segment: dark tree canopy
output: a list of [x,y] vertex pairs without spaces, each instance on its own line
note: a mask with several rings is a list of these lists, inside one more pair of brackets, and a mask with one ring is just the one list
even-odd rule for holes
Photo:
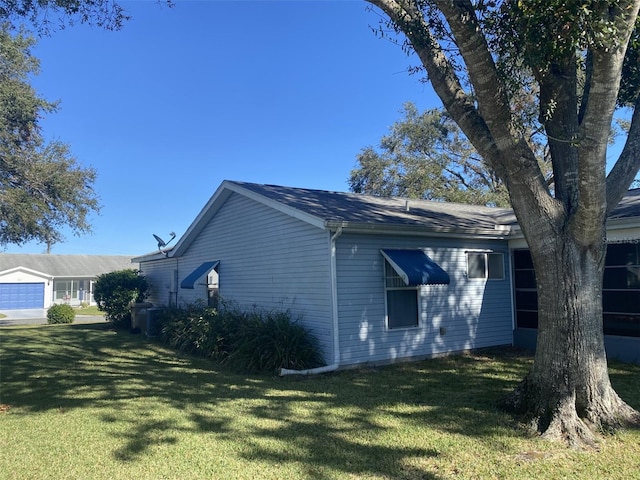
[[29,22],[40,34],[48,34],[56,30],[79,23],[84,23],[111,30],[118,30],[129,17],[120,3],[114,0],[0,0],[0,20],[8,21],[13,23],[22,22]]
[[85,233],[91,230],[88,218],[90,213],[99,211],[99,200],[93,190],[96,174],[94,169],[79,165],[67,145],[59,141],[46,142],[39,126],[40,119],[46,114],[55,110],[57,104],[49,102],[37,94],[28,82],[29,76],[38,74],[39,62],[29,52],[35,40],[21,32],[15,34],[6,22],[0,29],[0,245],[19,244],[34,240],[50,246],[63,240],[61,229],[67,225],[76,234]]

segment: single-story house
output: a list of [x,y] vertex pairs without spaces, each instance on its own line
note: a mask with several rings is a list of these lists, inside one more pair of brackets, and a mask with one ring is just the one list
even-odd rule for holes
[[[317,337],[329,368],[412,359],[483,347],[518,344],[535,345],[536,311],[535,282],[526,244],[510,209],[372,196],[229,181],[224,181],[173,248],[135,258],[152,289],[149,301],[158,306],[217,302],[218,296],[245,308],[288,309]],[[614,355],[640,360],[640,190],[631,190],[608,221],[609,251],[604,297],[606,334],[621,350]]]
[[14,254],[0,253],[0,310],[47,308],[55,303],[65,303],[78,307],[81,303],[95,304],[93,297],[93,284],[98,275],[124,269],[137,269],[138,265],[132,265],[131,256],[84,255],[24,254]]

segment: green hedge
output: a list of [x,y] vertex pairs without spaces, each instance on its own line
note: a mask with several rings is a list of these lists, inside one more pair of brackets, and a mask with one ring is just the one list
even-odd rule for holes
[[228,365],[237,370],[252,372],[274,372],[281,368],[294,369],[306,369],[324,365],[317,341],[305,328],[292,318],[290,311],[276,312],[254,310],[246,313],[236,309],[225,308],[220,310],[198,306],[189,306],[185,308],[173,308],[164,310],[159,319],[161,326],[161,339],[171,347],[183,352],[208,358]]

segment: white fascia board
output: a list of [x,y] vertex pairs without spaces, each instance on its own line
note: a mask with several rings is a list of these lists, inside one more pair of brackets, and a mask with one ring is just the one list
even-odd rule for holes
[[402,236],[417,236],[465,239],[504,240],[509,240],[509,234],[500,230],[484,229],[468,229],[464,230],[449,228],[440,228],[416,226],[369,224],[357,224],[346,222],[341,222],[329,221],[325,223],[325,227],[330,230],[334,230],[341,227],[345,233],[376,234],[390,234]]
[[173,247],[162,251],[166,253],[162,253],[157,251],[142,255],[131,259],[131,263],[141,263],[150,261],[166,259],[170,255],[168,255],[173,249]]
[[[606,227],[607,239],[609,243],[615,242],[632,241],[640,240],[640,217],[626,217],[628,218],[611,219],[607,220]],[[521,229],[517,226],[513,229],[513,233],[509,237],[509,248],[513,249],[528,248],[527,242]]]
[[607,241],[610,243],[615,243],[636,242],[640,241],[640,217],[632,217],[634,218],[612,219],[606,222]]
[[607,220],[606,225],[607,230],[632,229],[640,229],[640,217],[628,217],[624,218],[613,218]]

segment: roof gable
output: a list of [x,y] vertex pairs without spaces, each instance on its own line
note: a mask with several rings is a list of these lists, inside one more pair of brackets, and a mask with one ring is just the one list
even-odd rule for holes
[[21,266],[16,266],[18,267],[14,267],[4,270],[0,271],[0,276],[5,276],[17,272],[21,272],[29,274],[46,279],[51,279],[53,275],[51,275]]

